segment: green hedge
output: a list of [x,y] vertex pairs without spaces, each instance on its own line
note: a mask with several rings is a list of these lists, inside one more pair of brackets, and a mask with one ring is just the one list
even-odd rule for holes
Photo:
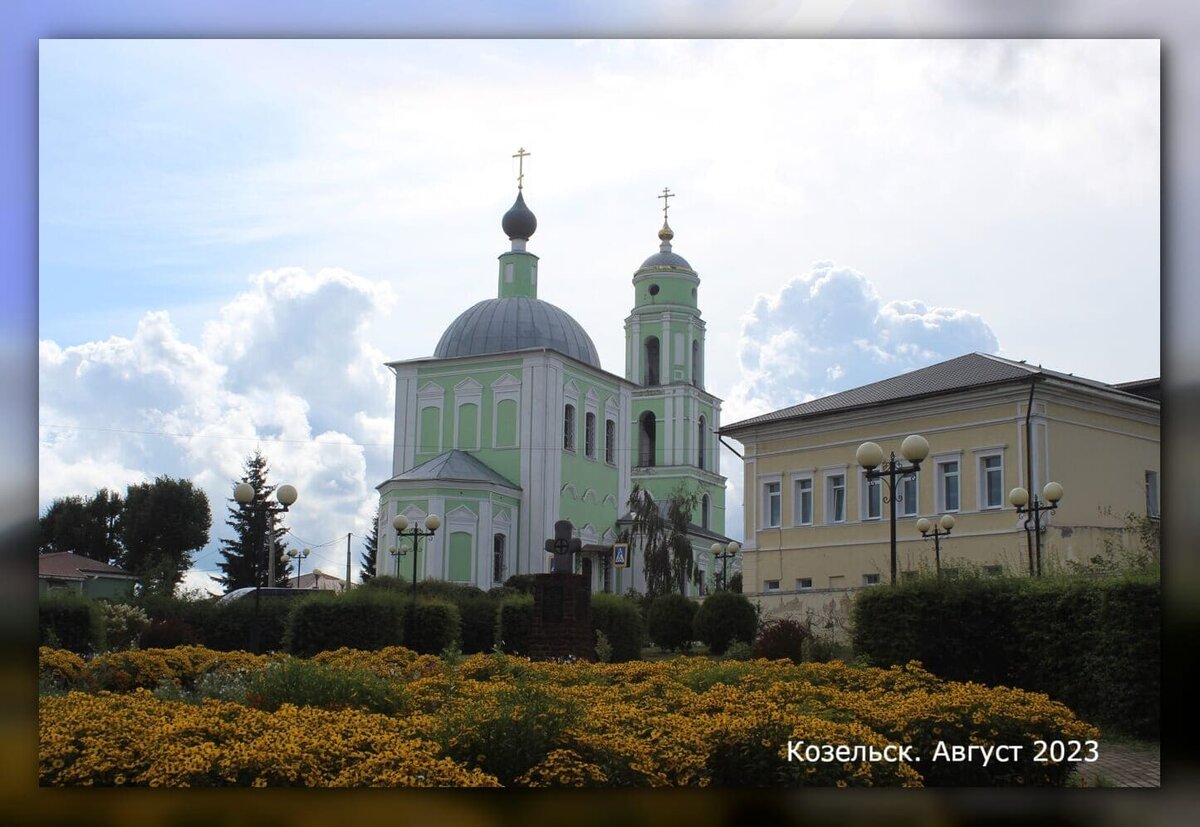
[[40,644],[69,650],[81,654],[104,651],[106,647],[104,618],[101,608],[94,600],[69,592],[55,592],[39,599],[39,634]]
[[403,602],[403,645],[412,650],[425,654],[437,654],[461,639],[461,619],[457,608],[451,601],[432,599],[418,599],[415,608],[415,616],[412,622],[412,637],[409,636],[409,614],[414,611],[411,601]]
[[528,651],[528,642],[533,620],[533,595],[512,595],[502,599],[497,616],[497,626],[496,639],[505,653],[525,655]]
[[1012,686],[1044,692],[1070,707],[1085,720],[1139,737],[1158,738],[1160,731],[1160,671],[1161,585],[1156,581],[1140,579],[1101,580],[1076,578],[1020,579],[965,578],[952,580],[926,579],[863,591],[854,604],[854,650],[876,665],[887,666],[918,660],[932,673],[946,679]]
[[603,632],[612,648],[612,662],[621,662],[639,659],[646,632],[640,609],[633,601],[621,596],[609,594],[594,594],[591,598],[591,616],[593,630]]
[[697,604],[683,595],[672,593],[667,593],[654,598],[647,612],[647,628],[650,639],[659,647],[665,650],[678,650],[685,651],[690,648],[693,637],[693,623],[697,608]]
[[404,598],[385,589],[359,588],[344,594],[332,593],[319,595],[300,601],[291,615],[284,638],[285,647],[293,654],[300,656],[310,656],[320,652],[344,647],[366,650],[376,650],[387,646],[400,645],[402,640]]

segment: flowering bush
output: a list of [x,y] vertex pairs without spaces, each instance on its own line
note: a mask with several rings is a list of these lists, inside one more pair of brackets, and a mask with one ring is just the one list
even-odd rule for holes
[[[41,783],[67,784],[476,785],[537,786],[1062,785],[1072,767],[1064,762],[1033,763],[1034,740],[1096,739],[1097,731],[1043,694],[942,681],[915,663],[883,669],[828,663],[692,658],[614,664],[537,662],[503,653],[465,655],[453,662],[394,646],[371,652],[341,649],[307,660],[183,649],[108,654],[89,661],[46,647],[40,653],[43,684],[92,688],[94,693],[49,694],[42,699]],[[787,751],[789,740],[819,746],[908,747],[919,761],[864,761],[861,752],[848,761],[799,761]],[[1020,745],[1022,760],[990,763],[934,761],[940,743],[951,745]],[[160,686],[157,698],[145,688]]]
[[122,603],[102,602],[101,611],[105,628],[106,642],[109,649],[128,649],[135,643],[150,624],[150,619],[141,608]]

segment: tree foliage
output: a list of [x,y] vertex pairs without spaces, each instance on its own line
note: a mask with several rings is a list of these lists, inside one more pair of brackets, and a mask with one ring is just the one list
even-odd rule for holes
[[102,487],[92,498],[71,496],[55,499],[39,521],[39,552],[47,553],[68,551],[110,564],[117,564],[121,553],[120,520],[124,502],[119,493]]
[[365,583],[377,575],[378,537],[378,528],[380,517],[380,507],[377,505],[374,517],[364,543],[365,549],[361,557],[361,567],[360,580]]
[[666,516],[648,491],[635,482],[627,504],[634,524],[624,534],[624,539],[642,550],[646,580],[647,594],[652,597],[673,592],[684,593],[685,585],[694,573],[694,556],[688,534],[688,526],[700,500],[700,489],[681,485],[666,498]]
[[[283,508],[273,496],[276,487],[268,483],[268,466],[266,458],[257,450],[246,461],[242,478],[232,485],[226,523],[234,532],[235,537],[222,539],[220,545],[222,560],[218,565],[223,574],[213,578],[228,591],[249,586],[270,586],[267,547],[268,529],[273,536],[276,559],[276,582],[272,585],[286,586],[291,572],[290,562],[286,555],[287,547],[281,537],[286,530],[281,515]],[[238,503],[232,494],[239,482],[249,483],[255,492],[254,500],[246,504]]]
[[208,544],[211,521],[211,511],[206,494],[189,480],[160,476],[152,482],[128,486],[120,520],[120,535],[123,548],[119,557],[119,566],[138,576],[145,593],[171,595],[192,563],[192,554]]

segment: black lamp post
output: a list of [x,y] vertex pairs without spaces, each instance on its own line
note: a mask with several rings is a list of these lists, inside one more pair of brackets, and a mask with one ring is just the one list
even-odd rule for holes
[[935,545],[935,561],[936,573],[940,578],[940,537],[949,535],[955,524],[955,518],[949,514],[941,516],[939,521],[935,523],[926,518],[918,519],[916,526],[917,530],[927,539],[932,535]]
[[[407,635],[409,648],[413,648],[414,623],[416,610],[417,586],[417,553],[419,538],[424,537],[432,537],[441,525],[441,520],[437,514],[429,514],[424,519],[424,525],[427,530],[423,530],[416,525],[408,531],[409,521],[405,515],[399,514],[393,519],[392,523],[397,533],[397,542],[398,546],[402,537],[411,537],[413,541],[412,547],[413,559],[412,588],[412,596],[409,614]],[[407,552],[405,547],[400,547],[392,550],[392,554],[401,556]],[[397,577],[399,574],[399,562],[397,558]]]
[[728,587],[727,568],[728,560],[736,556],[740,549],[740,545],[735,541],[731,541],[725,547],[718,543],[713,543],[709,549],[714,559],[722,561],[722,583],[721,587],[724,592]]
[[[261,587],[261,577],[260,552],[256,551],[254,558],[255,604],[254,617],[254,627],[252,631],[252,648],[258,653],[260,641],[260,623],[259,614]],[[265,543],[268,556],[269,585],[275,585],[275,563],[273,522],[268,503],[262,503],[265,515]],[[285,513],[298,498],[297,489],[288,483],[276,488],[276,497]],[[250,483],[242,482],[235,487],[234,498],[240,505],[248,505],[255,501],[256,490]]]
[[865,442],[856,450],[856,460],[866,471],[867,480],[881,479],[888,484],[888,494],[882,499],[890,505],[890,563],[891,583],[897,583],[896,502],[903,499],[896,489],[897,478],[903,479],[916,474],[919,470],[921,462],[929,455],[929,444],[921,435],[910,435],[904,439],[901,445],[901,453],[911,464],[906,466],[896,458],[895,452],[891,452],[889,459],[885,460],[882,448],[874,442]]
[[1036,562],[1031,560],[1031,576],[1042,576],[1041,525],[1041,513],[1055,511],[1064,493],[1062,485],[1056,482],[1048,482],[1043,488],[1042,495],[1047,504],[1042,504],[1037,495],[1033,496],[1031,505],[1029,492],[1022,487],[1013,488],[1009,495],[1010,503],[1016,507],[1018,516],[1025,515],[1024,528],[1027,534],[1033,528],[1036,546]]

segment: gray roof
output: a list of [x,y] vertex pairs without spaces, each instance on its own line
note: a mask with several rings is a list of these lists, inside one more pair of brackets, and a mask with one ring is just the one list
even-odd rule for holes
[[639,269],[660,269],[664,268],[677,269],[681,269],[692,271],[690,264],[682,256],[670,251],[660,251],[647,258],[642,264]]
[[970,353],[921,369],[724,426],[720,429],[720,433],[729,433],[751,426],[840,412],[892,402],[1023,380],[1033,376],[1055,378],[1122,395],[1132,399],[1139,398],[1112,385],[982,353]]
[[520,487],[469,453],[454,449],[443,453],[392,478],[388,481],[449,482],[461,482],[493,484],[520,491]]
[[537,348],[548,348],[600,369],[600,360],[592,340],[580,325],[568,313],[547,302],[529,297],[508,297],[481,301],[463,312],[446,330],[435,349],[435,357],[442,358],[501,353]]

